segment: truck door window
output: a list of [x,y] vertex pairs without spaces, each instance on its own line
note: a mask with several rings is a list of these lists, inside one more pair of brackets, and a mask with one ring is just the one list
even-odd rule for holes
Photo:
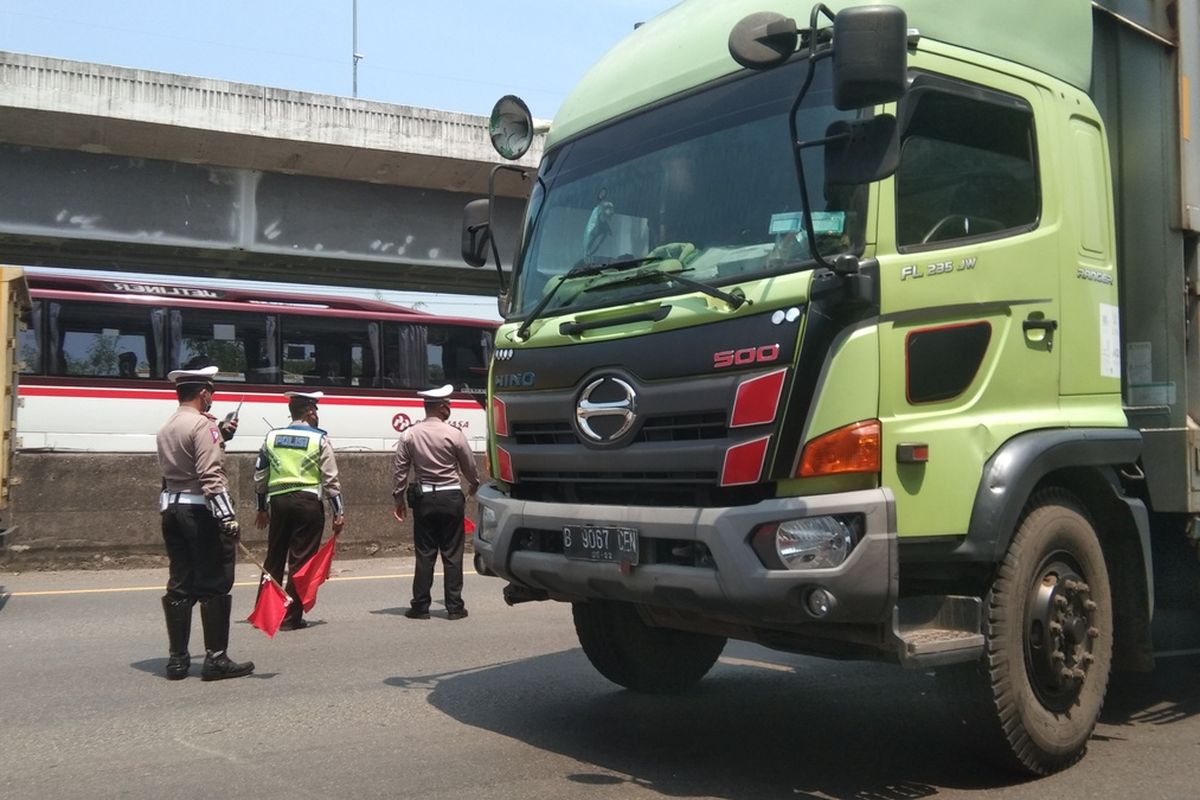
[[919,79],[902,112],[903,126],[900,167],[895,175],[897,242],[902,249],[943,244],[948,241],[996,237],[1030,229],[1037,224],[1039,204],[1032,110],[1022,100],[973,88],[959,92],[920,87]]

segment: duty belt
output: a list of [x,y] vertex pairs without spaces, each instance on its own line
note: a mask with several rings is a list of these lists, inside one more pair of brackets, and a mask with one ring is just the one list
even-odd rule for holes
[[273,498],[295,493],[298,492],[304,492],[314,495],[320,500],[323,496],[321,487],[307,486],[298,486],[296,487],[276,487],[273,495],[269,486],[268,491],[268,495]]
[[164,505],[180,504],[206,505],[206,499],[202,493],[179,492],[162,492],[165,499]]
[[461,491],[461,485],[457,483],[453,484],[438,485],[426,484],[421,484],[421,490],[423,494],[429,493],[440,492],[455,490]]

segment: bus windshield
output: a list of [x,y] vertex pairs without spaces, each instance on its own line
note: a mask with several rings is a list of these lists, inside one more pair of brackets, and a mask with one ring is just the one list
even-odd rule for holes
[[[809,66],[802,60],[765,73],[753,73],[689,94],[570,141],[545,157],[528,207],[525,239],[517,269],[511,315],[519,319],[535,308],[547,292],[555,292],[546,312],[611,305],[681,291],[653,271],[659,267],[714,286],[785,271],[811,268],[816,264],[804,230],[803,203],[790,143],[788,113]],[[818,146],[802,150],[818,248],[823,255],[862,250],[866,209],[866,188],[824,186],[824,149]],[[796,115],[800,141],[821,140],[831,122],[863,113],[837,111],[832,104],[829,62],[818,62],[813,83]]]

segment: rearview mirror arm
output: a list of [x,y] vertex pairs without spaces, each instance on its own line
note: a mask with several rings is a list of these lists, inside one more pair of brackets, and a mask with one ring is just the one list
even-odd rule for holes
[[[819,60],[832,56],[832,48],[818,49],[817,42],[817,27],[818,17],[823,13],[833,22],[834,13],[824,3],[816,3],[810,12],[808,68],[804,82],[793,103],[789,112],[789,129],[796,172],[804,208],[803,218],[805,230],[814,260],[822,267],[832,270],[832,266],[819,251],[813,223],[808,187],[803,165],[802,152],[806,145],[800,142],[796,121],[797,113],[810,88],[815,75],[815,66]],[[818,144],[822,142],[813,142],[808,144]]]
[[[508,164],[499,163],[494,166],[489,175],[488,190],[489,209],[495,209],[495,179],[498,172],[502,170],[517,173],[523,182],[528,179],[528,173],[525,169]],[[487,225],[493,233],[488,237],[496,267],[498,278],[499,290],[501,294],[507,291],[506,281],[504,276],[499,252],[494,233],[494,227],[489,217]],[[474,225],[471,232],[477,229]]]

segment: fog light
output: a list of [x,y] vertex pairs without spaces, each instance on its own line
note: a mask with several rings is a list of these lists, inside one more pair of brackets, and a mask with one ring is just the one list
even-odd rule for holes
[[807,609],[811,615],[817,618],[822,618],[829,614],[833,609],[836,604],[836,600],[832,594],[823,588],[816,588],[809,593],[806,600]]
[[494,537],[498,527],[498,517],[496,513],[492,508],[481,505],[480,521],[478,527],[478,535],[481,541],[491,543]]

